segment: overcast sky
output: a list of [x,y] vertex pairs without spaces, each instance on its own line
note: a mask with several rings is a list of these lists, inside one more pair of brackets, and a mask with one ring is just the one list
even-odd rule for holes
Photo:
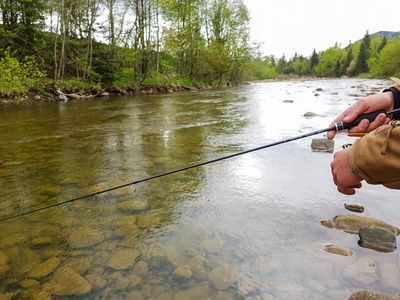
[[250,12],[250,31],[253,41],[261,43],[264,55],[274,55],[279,59],[284,53],[287,59],[294,56],[295,52],[306,57],[310,56],[315,48],[317,52],[322,51],[334,46],[336,41],[343,48],[348,45],[349,41],[353,42],[362,38],[368,29],[370,34],[380,31],[400,31],[399,0],[383,0],[377,1],[355,0],[336,0],[332,1],[320,0],[243,0]]

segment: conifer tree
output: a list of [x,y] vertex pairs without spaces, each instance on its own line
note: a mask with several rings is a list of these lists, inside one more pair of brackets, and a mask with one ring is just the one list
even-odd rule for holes
[[368,31],[367,31],[361,42],[360,49],[357,59],[355,70],[355,75],[356,75],[370,71],[367,62],[369,58],[371,41],[370,38]]
[[314,73],[314,70],[317,65],[318,65],[319,61],[318,53],[317,55],[315,48],[314,50],[311,57],[310,62],[310,69],[311,73]]

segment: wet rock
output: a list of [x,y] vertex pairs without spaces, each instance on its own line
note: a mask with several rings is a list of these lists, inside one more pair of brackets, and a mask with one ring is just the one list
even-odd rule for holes
[[323,88],[317,88],[316,91],[323,91]]
[[332,153],[334,149],[334,140],[331,140],[323,138],[321,139],[313,139],[312,142],[311,147],[313,151],[328,152]]
[[7,169],[0,169],[0,177],[6,177],[12,175],[12,171]]
[[195,287],[182,291],[177,292],[173,294],[172,300],[189,300],[187,299],[194,300],[199,300],[208,299],[209,297],[210,291],[210,287],[207,285],[203,285],[201,286]]
[[377,273],[377,269],[375,264],[372,260],[367,257],[363,257],[354,263],[349,265],[344,269],[343,274],[344,276],[356,281],[364,285],[366,285],[375,282],[378,278]]
[[27,280],[22,280],[20,283],[21,286],[27,289],[38,289],[40,286],[40,282],[34,279],[25,279]]
[[130,236],[134,235],[139,234],[141,230],[140,231],[140,227],[134,224],[132,225],[125,225],[115,230],[115,235],[120,236],[125,236],[130,235]]
[[396,238],[395,234],[391,231],[387,229],[379,227],[371,226],[369,227],[364,227],[360,228],[359,233],[360,241],[359,239],[358,244],[362,247],[373,249],[378,251],[387,252],[392,252],[397,248],[396,243]]
[[210,240],[205,240],[201,242],[200,247],[201,248],[209,253],[217,253],[219,252],[223,245],[222,241],[217,239],[208,239]]
[[17,296],[17,292],[8,292],[10,293],[6,293],[0,294],[0,299],[3,300],[11,300],[16,294]]
[[144,210],[148,208],[148,202],[145,200],[127,200],[129,201],[124,201],[118,204],[118,208],[123,211],[125,211]]
[[144,296],[143,295],[141,292],[134,291],[127,295],[128,296],[124,299],[127,300],[144,300]]
[[51,244],[53,242],[51,237],[40,237],[32,239],[32,245],[38,246],[37,245]]
[[135,264],[136,260],[136,259],[139,255],[139,252],[135,250],[131,249],[123,249],[114,253],[114,254],[109,260],[107,264],[107,266],[117,270],[121,270],[130,268]]
[[369,291],[360,291],[355,293],[347,299],[350,300],[400,300],[400,296],[392,296],[381,294],[375,292]]
[[16,262],[20,267],[18,269],[18,273],[23,274],[28,273],[32,266],[40,263],[40,259],[38,254],[34,251],[28,248],[20,248],[14,247],[16,248],[11,248],[7,250],[7,252],[9,259],[10,263]]
[[154,214],[149,214],[147,215],[141,215],[138,217],[137,224],[140,228],[144,228],[157,227],[161,225],[162,218],[160,215]]
[[212,270],[208,275],[208,277],[210,281],[216,289],[221,290],[225,290],[227,289],[238,280],[237,275],[232,267],[217,267]]
[[16,245],[20,245],[24,244],[28,241],[30,237],[26,233],[20,232],[13,233],[15,234],[5,236],[5,237],[0,240],[0,248],[4,248]]
[[62,249],[58,250],[49,250],[44,252],[43,256],[47,258],[59,256],[61,256],[65,255],[66,251]]
[[55,273],[54,278],[49,281],[44,285],[43,290],[47,291],[52,295],[58,296],[81,295],[89,292],[92,288],[90,284],[81,276],[72,269],[68,267],[65,267],[60,269]]
[[311,112],[307,112],[302,116],[309,117],[320,116],[318,114]]
[[262,287],[262,282],[260,279],[256,278],[247,278],[240,280],[238,283],[238,287],[237,292],[241,295],[245,296],[246,295],[251,294],[251,292],[258,290]]
[[355,212],[359,212],[360,213],[364,212],[364,207],[360,205],[352,204],[346,204],[345,202],[344,206],[347,210]]
[[192,277],[192,272],[190,268],[191,267],[185,266],[180,266],[176,268],[173,273],[174,276],[181,279],[188,279]]
[[345,232],[358,234],[360,229],[360,228],[364,227],[373,226],[385,228],[391,230],[396,235],[400,235],[400,229],[383,221],[371,218],[355,215],[339,215],[334,218],[329,220],[321,221],[321,225],[330,228],[335,228],[340,229],[345,231]]
[[102,268],[95,268],[91,273],[85,276],[85,278],[89,283],[92,287],[94,289],[102,288],[106,286],[107,282],[103,277],[104,273],[104,269]]
[[153,159],[154,164],[155,163],[159,163],[163,164],[168,162],[172,160],[171,159],[170,157],[157,157]]
[[104,240],[104,236],[101,232],[91,228],[87,227],[81,227],[70,235],[68,239],[68,242],[69,246],[75,249],[77,248],[81,248],[90,247],[100,243]]
[[119,226],[130,225],[135,224],[137,219],[135,215],[127,215],[129,216],[125,216],[118,218],[119,219],[115,221],[115,224]]
[[234,295],[231,294],[231,293],[219,291],[214,299],[215,300],[235,300]]
[[49,186],[51,187],[47,187],[43,189],[43,193],[50,196],[56,196],[60,194],[61,193],[61,189],[60,186]]
[[87,257],[77,259],[73,259],[69,261],[66,263],[65,264],[66,267],[70,267],[72,269],[80,275],[82,275],[86,273],[92,266],[92,265],[94,258],[91,256]]
[[131,275],[127,277],[129,281],[129,287],[132,288],[142,283],[142,278],[139,276],[135,275]]
[[9,271],[10,268],[8,264],[9,259],[6,253],[0,251],[0,278],[3,278],[5,274]]
[[148,273],[149,267],[147,263],[143,261],[138,261],[140,262],[137,262],[133,269],[134,273],[134,274],[141,275],[147,275]]
[[43,277],[53,272],[55,268],[59,265],[61,260],[58,258],[50,258],[44,262],[39,264],[32,267],[28,274],[29,277],[38,279]]
[[325,245],[324,251],[329,253],[336,254],[344,256],[352,256],[353,254],[353,252],[352,251],[339,246],[331,245],[327,245],[326,247]]

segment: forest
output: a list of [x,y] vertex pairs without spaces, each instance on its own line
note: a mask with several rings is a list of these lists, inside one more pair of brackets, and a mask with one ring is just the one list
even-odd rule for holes
[[368,30],[362,40],[344,46],[336,45],[318,53],[314,50],[309,57],[295,55],[290,58],[269,56],[261,53],[259,45],[250,41],[249,12],[242,0],[24,0],[0,0],[0,97],[18,97],[32,91],[44,94],[56,87],[64,89],[83,91],[112,88],[116,89],[147,84],[158,85],[217,86],[258,80],[273,79],[287,75],[328,77],[357,76],[385,78],[389,76],[400,76],[400,37],[387,39],[377,34],[370,36]]

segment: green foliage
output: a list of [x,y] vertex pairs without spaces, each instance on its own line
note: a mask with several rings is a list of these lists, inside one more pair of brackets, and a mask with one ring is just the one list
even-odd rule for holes
[[368,61],[368,65],[370,69],[370,74],[374,77],[387,77],[391,76],[400,77],[400,38],[394,38],[396,39],[389,40],[386,45],[381,51],[377,57],[372,58]]
[[262,58],[257,58],[248,62],[247,65],[247,70],[245,74],[245,79],[250,81],[254,80],[258,80],[271,79],[276,78],[275,62],[273,57],[266,57]]
[[132,68],[126,68],[119,72],[114,75],[115,81],[113,81],[113,86],[118,87],[123,87],[132,86],[136,85],[135,72],[136,71]]
[[342,74],[341,70],[343,69],[342,65],[345,64],[347,55],[346,54],[346,50],[342,49],[337,45],[333,46],[322,53],[318,64],[315,69],[316,74],[321,76],[338,77]]
[[4,57],[0,59],[0,93],[4,95],[21,95],[25,93],[32,87],[39,87],[43,86],[43,82],[41,79],[47,75],[38,69],[38,64],[35,58],[31,56],[26,56],[23,61],[20,62],[16,57],[16,52],[11,53],[8,49],[4,53]]

